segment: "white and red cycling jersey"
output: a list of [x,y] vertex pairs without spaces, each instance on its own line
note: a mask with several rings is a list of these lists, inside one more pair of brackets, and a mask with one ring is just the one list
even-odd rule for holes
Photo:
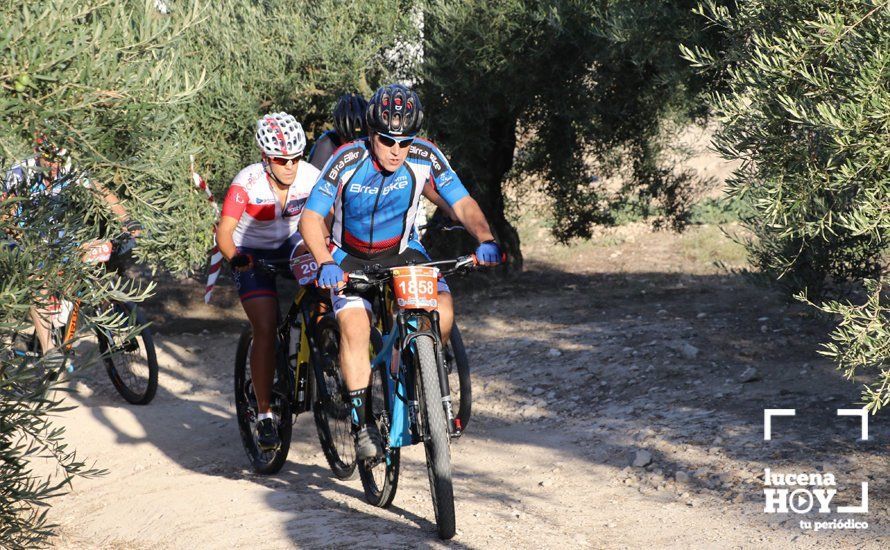
[[226,195],[222,209],[222,216],[228,216],[240,220],[233,234],[234,244],[238,247],[265,249],[274,249],[279,247],[292,235],[297,233],[300,216],[310,193],[319,174],[319,170],[310,164],[301,160],[298,165],[297,175],[289,188],[284,208],[278,199],[262,163],[252,164],[243,169],[234,179]]

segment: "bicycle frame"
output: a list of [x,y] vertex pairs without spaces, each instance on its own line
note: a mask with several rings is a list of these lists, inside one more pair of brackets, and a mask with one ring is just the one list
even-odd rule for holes
[[[414,378],[417,374],[413,366],[413,358],[412,343],[416,338],[430,336],[433,340],[437,358],[442,347],[438,312],[415,309],[407,309],[396,312],[395,319],[387,315],[380,315],[380,324],[385,332],[381,350],[371,362],[372,368],[382,369],[387,383],[386,390],[390,396],[388,400],[392,410],[386,411],[390,418],[389,447],[401,447],[422,442],[426,437],[421,424],[417,422],[417,409],[419,404],[416,397]],[[440,388],[449,426],[449,431],[453,433],[453,414],[447,374],[441,361],[437,361]],[[375,299],[384,306],[393,306],[388,286],[383,296]],[[398,350],[399,364],[397,369],[393,369],[394,350]],[[425,318],[428,322],[429,330],[421,330],[420,318]],[[407,418],[408,435],[405,432],[405,422]],[[384,307],[383,311],[391,311],[391,307]]]
[[[316,382],[323,378],[321,352],[315,338],[318,312],[315,306],[323,302],[323,298],[317,295],[314,288],[300,286],[284,319],[278,326],[280,347],[279,360],[289,367],[288,394],[293,404],[293,413],[298,414],[312,410],[314,395],[322,402],[329,402],[327,385]],[[291,335],[289,330],[299,321],[300,326],[297,356],[293,363],[288,356]]]
[[78,324],[81,301],[77,299],[73,304],[63,336],[61,344],[65,352],[69,352],[72,347]]

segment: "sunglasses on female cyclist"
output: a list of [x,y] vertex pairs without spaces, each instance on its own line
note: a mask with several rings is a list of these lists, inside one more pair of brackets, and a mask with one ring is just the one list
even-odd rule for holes
[[387,148],[390,148],[397,143],[403,149],[408,147],[412,144],[414,140],[414,136],[407,137],[397,138],[384,134],[378,134],[378,139],[381,145]]
[[268,157],[269,161],[273,164],[281,166],[284,166],[291,162],[295,164],[299,161],[299,157],[292,157],[288,158],[280,157]]

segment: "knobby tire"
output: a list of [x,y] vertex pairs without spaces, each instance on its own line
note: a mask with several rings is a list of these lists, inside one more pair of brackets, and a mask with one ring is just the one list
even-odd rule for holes
[[324,455],[335,477],[342,480],[354,479],[356,471],[355,453],[351,430],[351,409],[339,365],[339,331],[337,323],[333,316],[327,315],[319,322],[316,335],[322,363],[314,371],[315,378],[313,404],[313,414],[320,444]]
[[446,540],[452,538],[456,532],[450,449],[450,438],[445,411],[441,403],[442,398],[434,342],[430,336],[419,336],[414,340],[416,357],[419,374],[416,378],[418,386],[417,391],[425,436],[424,444],[433,505],[437,524],[439,537]]
[[[109,340],[109,336],[104,330],[97,328],[96,333],[108,376],[119,394],[129,403],[137,405],[146,405],[152,401],[157,392],[159,367],[152,334],[149,328],[144,326],[146,322],[142,313],[135,305],[128,303],[114,303],[114,309],[130,318],[131,313],[135,308],[135,322],[137,326],[143,326],[142,330],[135,336],[133,341],[127,341],[123,343],[124,347],[135,347],[134,351],[125,349],[116,351],[111,349],[113,342]],[[147,376],[140,374],[129,373],[128,354],[138,350],[138,358],[144,357],[147,368]],[[135,379],[144,379],[144,389],[141,383],[136,383]],[[127,382],[132,378],[132,383]]]
[[286,369],[280,357],[280,344],[276,344],[276,371],[273,383],[272,410],[277,416],[279,421],[278,425],[280,444],[277,449],[263,452],[257,445],[254,427],[256,422],[257,406],[250,378],[249,356],[252,343],[252,331],[248,328],[241,334],[236,353],[234,381],[236,417],[243,446],[251,465],[256,473],[266,475],[277,473],[282,467],[288,455],[292,432],[292,424],[293,420],[290,395],[291,390]]

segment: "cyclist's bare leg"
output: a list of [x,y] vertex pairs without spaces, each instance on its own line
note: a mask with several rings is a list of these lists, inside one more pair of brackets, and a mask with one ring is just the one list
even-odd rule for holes
[[340,344],[340,362],[347,389],[351,391],[368,387],[370,379],[369,347],[370,343],[370,313],[363,308],[346,308],[338,312],[337,318],[341,333]]
[[51,335],[50,331],[49,312],[36,306],[32,306],[29,311],[30,317],[34,326],[36,336],[44,353],[48,353],[52,347]]
[[268,297],[257,297],[241,303],[250,321],[253,332],[253,342],[250,359],[251,374],[259,413],[266,413],[270,411],[270,406],[275,364],[274,350],[278,303],[276,298]]
[[437,309],[439,316],[439,322],[442,341],[446,344],[449,340],[454,318],[452,294],[445,292],[439,292],[438,297],[438,301],[439,305]]

